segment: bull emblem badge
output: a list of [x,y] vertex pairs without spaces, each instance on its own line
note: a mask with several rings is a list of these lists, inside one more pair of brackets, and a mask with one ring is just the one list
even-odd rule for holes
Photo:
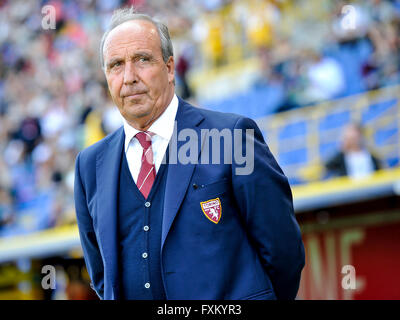
[[201,208],[205,216],[211,221],[216,224],[218,223],[221,217],[222,211],[221,202],[219,198],[215,198],[204,202],[200,202]]

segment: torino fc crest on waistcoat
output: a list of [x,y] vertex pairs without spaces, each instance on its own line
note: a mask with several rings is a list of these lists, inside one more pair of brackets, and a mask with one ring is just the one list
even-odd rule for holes
[[219,198],[215,198],[204,202],[200,202],[201,207],[203,212],[208,219],[216,224],[218,223],[221,217],[222,212],[222,208],[221,203]]

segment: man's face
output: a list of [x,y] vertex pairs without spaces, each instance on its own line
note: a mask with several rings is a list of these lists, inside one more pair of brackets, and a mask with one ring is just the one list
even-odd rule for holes
[[160,38],[156,28],[151,22],[144,20],[134,20],[123,23],[111,31],[105,41],[103,52],[106,78],[111,95],[121,114],[130,124],[140,130],[146,130],[163,112],[172,98],[174,91],[174,61],[171,56],[166,64],[163,60]]
[[362,139],[361,134],[358,128],[354,126],[350,125],[350,126],[346,127],[344,132],[343,135],[343,142],[342,149],[346,152],[354,151],[358,151],[361,147],[361,141]]

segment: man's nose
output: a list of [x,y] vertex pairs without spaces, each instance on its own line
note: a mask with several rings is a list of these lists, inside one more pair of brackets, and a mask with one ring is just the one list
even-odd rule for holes
[[125,85],[129,85],[135,83],[139,82],[138,81],[137,73],[134,64],[130,61],[128,61],[125,66],[124,73],[124,83]]

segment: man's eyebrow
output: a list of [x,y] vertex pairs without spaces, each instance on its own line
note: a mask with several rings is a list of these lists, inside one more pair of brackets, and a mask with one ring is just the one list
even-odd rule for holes
[[122,62],[124,60],[120,58],[112,58],[111,60],[106,63],[106,67],[110,67],[114,64],[118,62]]
[[[153,58],[153,54],[148,52],[142,51],[141,52],[137,52],[130,57],[130,58],[134,60],[142,57]],[[106,63],[106,67],[109,68],[114,64],[118,62],[122,62],[125,60],[122,58],[117,57],[111,59]]]
[[136,52],[132,57],[132,58],[136,59],[134,58],[143,57],[147,57],[149,58],[154,56],[151,53],[147,52]]

